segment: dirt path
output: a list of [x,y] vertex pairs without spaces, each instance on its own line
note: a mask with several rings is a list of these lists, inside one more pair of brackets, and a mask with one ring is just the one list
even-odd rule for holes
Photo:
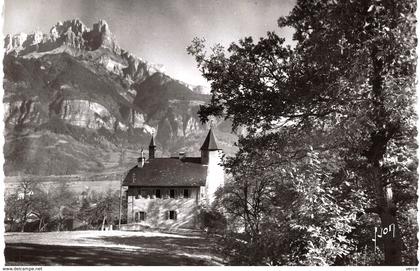
[[214,256],[211,247],[212,242],[204,237],[157,233],[126,232],[116,231],[103,232],[99,231],[78,231],[72,232],[26,233],[7,233],[5,237],[6,247],[4,253],[7,265],[218,265],[222,263],[221,259]]

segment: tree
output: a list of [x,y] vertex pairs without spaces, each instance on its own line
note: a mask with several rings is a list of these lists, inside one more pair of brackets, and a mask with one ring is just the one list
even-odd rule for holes
[[11,224],[12,231],[16,225],[22,232],[26,230],[25,227],[30,217],[38,219],[38,231],[43,231],[46,227],[53,217],[52,211],[53,209],[53,205],[47,193],[43,189],[41,185],[33,180],[25,177],[20,183],[14,192],[6,197],[5,204],[6,219],[8,219]]
[[17,193],[13,193],[11,194],[6,196],[5,199],[5,225],[9,224],[10,225],[9,230],[11,231],[15,231],[16,227],[18,227],[19,219],[21,217],[20,212],[19,205],[16,203],[19,201],[18,198]]
[[109,189],[106,193],[98,195],[92,198],[90,202],[86,199],[84,200],[79,212],[79,218],[80,218],[88,223],[88,225],[95,227],[100,227],[103,231],[105,227],[105,224],[109,225],[113,225],[118,218],[119,208],[119,191],[113,192]]
[[11,222],[12,226],[17,225],[17,226],[21,232],[25,232],[25,227],[28,221],[29,216],[34,213],[35,207],[37,203],[35,195],[39,190],[37,183],[32,180],[24,177],[17,187],[16,191],[7,197],[5,203],[5,210],[6,218]]
[[[414,1],[340,1],[300,0],[287,17],[279,19],[279,27],[294,27],[296,44],[294,48],[284,45],[284,40],[271,31],[256,43],[250,37],[231,44],[226,53],[221,46],[214,47],[208,55],[202,41],[195,39],[188,50],[196,59],[204,77],[211,83],[212,97],[210,104],[200,108],[200,117],[204,122],[211,115],[232,119],[234,128],[245,125],[249,138],[258,137],[262,139],[268,136],[276,139],[269,143],[285,142],[273,152],[290,159],[289,154],[303,152],[301,165],[314,154],[322,156],[322,164],[329,162],[335,169],[328,168],[310,169],[309,175],[304,176],[305,167],[296,165],[283,170],[289,173],[297,169],[305,189],[309,188],[311,179],[318,169],[322,180],[328,179],[327,188],[334,184],[357,188],[347,197],[341,193],[331,195],[347,211],[363,194],[362,211],[357,215],[359,221],[370,214],[378,214],[383,228],[395,225],[395,238],[385,238],[382,247],[385,265],[400,265],[403,261],[400,217],[407,211],[407,206],[413,206],[416,198],[416,159],[414,98],[415,90],[415,12],[416,5]],[[259,145],[259,151],[263,152],[271,147],[268,143]],[[279,161],[278,157],[273,160],[274,164]],[[289,180],[297,180],[292,175]]]
[[50,223],[54,221],[54,204],[51,200],[49,192],[48,194],[44,189],[38,189],[34,195],[35,201],[33,207],[33,211],[34,215],[36,215],[39,221],[38,222],[38,231],[46,231]]
[[282,134],[273,133],[269,135],[243,138],[238,142],[240,150],[235,157],[227,160],[225,164],[232,179],[224,186],[218,205],[228,217],[229,221],[228,225],[236,225],[232,232],[243,232],[240,238],[246,242],[237,242],[238,234],[233,234],[225,239],[226,253],[233,264],[271,264],[281,265],[292,264],[315,265],[336,264],[338,259],[345,257],[357,249],[357,243],[351,238],[352,232],[361,224],[357,217],[362,215],[367,199],[364,193],[351,186],[349,182],[342,182],[342,172],[339,158],[331,159],[334,153],[320,152],[303,145],[302,149],[295,147],[302,142],[311,142],[303,135],[294,139]]
[[62,230],[64,221],[72,218],[72,215],[64,214],[63,210],[67,208],[69,210],[74,203],[74,197],[72,193],[65,184],[60,185],[54,189],[47,191],[41,187],[38,183],[28,178],[24,178],[19,185],[15,192],[10,195],[6,198],[5,205],[6,218],[11,222],[13,231],[14,225],[17,225],[21,232],[26,231],[25,227],[30,217],[37,220],[32,221],[38,223],[37,231],[43,231],[50,230],[54,224],[58,224],[58,230]]
[[73,221],[76,212],[74,207],[76,206],[77,199],[74,193],[65,182],[63,182],[54,187],[50,188],[47,194],[47,198],[51,208],[50,214],[51,216],[57,231],[65,230],[68,226]]

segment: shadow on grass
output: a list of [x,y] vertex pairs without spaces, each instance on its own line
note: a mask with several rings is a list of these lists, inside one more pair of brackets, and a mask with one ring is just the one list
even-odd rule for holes
[[103,242],[111,243],[117,245],[133,246],[138,247],[144,249],[152,249],[153,251],[158,250],[164,253],[168,253],[177,254],[182,253],[200,255],[211,255],[213,250],[212,247],[212,241],[206,238],[193,238],[159,237],[135,236],[126,237],[110,236],[102,236],[104,237],[88,238],[92,240],[97,240]]
[[[4,253],[7,265],[84,265],[88,266],[95,265],[159,265],[213,265],[212,261],[183,255],[178,255],[170,250],[169,241],[166,240],[171,238],[163,238],[165,241],[160,244],[158,243],[164,240],[155,240],[156,243],[141,247],[145,248],[137,251],[131,251],[118,248],[90,247],[44,245],[20,243],[10,244],[6,244]],[[152,249],[148,251],[147,247],[162,248],[158,250]],[[126,240],[125,243],[134,242],[134,240],[130,241]]]

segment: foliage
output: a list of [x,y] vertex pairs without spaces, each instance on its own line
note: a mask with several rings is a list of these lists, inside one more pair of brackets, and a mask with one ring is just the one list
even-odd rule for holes
[[29,220],[31,215],[35,215],[35,211],[39,205],[36,194],[39,190],[39,186],[34,182],[30,179],[24,178],[19,185],[14,193],[8,196],[5,201],[5,219],[9,220],[12,229],[18,229],[23,232],[25,231],[25,227]]
[[83,193],[84,198],[78,199],[73,191],[69,189],[68,185],[64,183],[45,189],[41,184],[25,178],[14,192],[7,196],[5,200],[5,222],[8,226],[7,231],[53,231],[72,230],[76,224],[73,223],[81,220],[83,228],[92,229],[104,229],[105,224],[112,225],[118,220],[119,208],[119,191],[113,192],[110,190],[103,194],[92,191],[90,195]]
[[[225,185],[218,200],[218,207],[227,215],[231,233],[226,237],[224,243],[230,248],[225,250],[233,264],[298,264],[302,265],[317,264],[334,264],[336,260],[344,257],[357,249],[357,243],[348,236],[360,224],[357,217],[362,215],[367,201],[365,193],[352,187],[349,182],[341,182],[343,171],[334,163],[329,162],[331,154],[318,152],[309,146],[304,146],[299,150],[295,148],[289,153],[286,149],[293,139],[282,138],[276,133],[264,137],[244,138],[239,141],[240,152],[235,157],[227,160],[226,165],[233,177]],[[272,146],[260,153],[260,146]],[[229,254],[232,246],[238,246]],[[240,242],[235,232],[240,233]]]
[[223,214],[219,211],[215,209],[211,208],[206,208],[206,206],[201,206],[198,218],[200,222],[201,221],[200,225],[202,230],[206,231],[208,233],[215,233],[219,234],[224,232],[227,226],[227,222]]
[[[210,104],[200,107],[200,117],[205,122],[211,115],[232,119],[234,128],[244,126],[248,133],[240,142],[238,155],[226,163],[233,179],[226,187],[220,201],[227,217],[244,226],[246,250],[239,251],[231,249],[239,258],[257,250],[259,255],[244,264],[343,264],[347,263],[374,264],[378,261],[358,261],[361,251],[372,251],[372,236],[363,232],[362,227],[396,225],[396,237],[384,239],[379,248],[387,265],[415,264],[415,239],[416,226],[412,218],[407,223],[407,214],[415,209],[417,187],[414,101],[415,87],[415,1],[304,1],[298,1],[289,16],[279,19],[279,27],[294,27],[296,44],[293,49],[272,31],[256,42],[250,37],[231,44],[227,50],[218,45],[207,54],[203,40],[195,39],[187,51],[195,57],[204,77],[212,84],[212,98]],[[278,236],[281,243],[287,244],[288,249],[280,248],[273,256],[272,243],[267,236]],[[263,231],[263,223],[269,223],[268,232]],[[255,249],[254,244],[261,244],[264,248]],[[279,204],[281,196],[288,200]]]
[[[70,223],[73,218],[73,207],[76,202],[73,192],[69,190],[67,185],[61,184],[48,190],[43,188],[41,184],[34,181],[28,178],[23,178],[17,189],[12,193],[6,197],[5,205],[6,221],[10,224],[12,232],[17,227],[20,231],[33,230],[41,231],[52,230],[63,230],[66,223]],[[24,227],[29,223],[33,224],[36,223],[37,227],[32,226],[28,228]]]
[[90,201],[86,198],[83,199],[81,207],[77,216],[91,227],[104,229],[106,223],[108,225],[113,225],[118,220],[119,206],[119,192],[117,191],[113,192],[109,189],[106,193],[98,195],[94,195]]

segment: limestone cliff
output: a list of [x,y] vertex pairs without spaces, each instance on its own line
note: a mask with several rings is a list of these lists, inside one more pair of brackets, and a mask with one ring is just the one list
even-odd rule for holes
[[[169,155],[180,151],[197,152],[209,126],[200,123],[197,113],[200,105],[206,103],[209,98],[204,89],[181,82],[164,74],[159,65],[153,65],[120,48],[107,23],[101,20],[88,29],[79,19],[56,23],[48,33],[35,32],[30,34],[23,33],[5,36],[4,76],[4,94],[6,135],[5,156],[6,160],[5,171],[7,176],[21,173],[40,174],[72,174],[86,172],[88,163],[93,171],[106,169],[107,165],[120,166],[125,163],[129,163],[134,158],[123,156],[125,150],[137,150],[148,143],[150,136],[154,133],[162,155]],[[29,162],[26,158],[50,159],[41,146],[63,146],[63,142],[70,142],[88,150],[89,155],[69,150],[70,146],[50,150],[55,159],[49,161],[48,165]],[[235,138],[229,133],[225,122],[219,121],[216,125],[216,133],[220,134],[222,143],[229,151]],[[16,146],[24,142],[25,146]]]

